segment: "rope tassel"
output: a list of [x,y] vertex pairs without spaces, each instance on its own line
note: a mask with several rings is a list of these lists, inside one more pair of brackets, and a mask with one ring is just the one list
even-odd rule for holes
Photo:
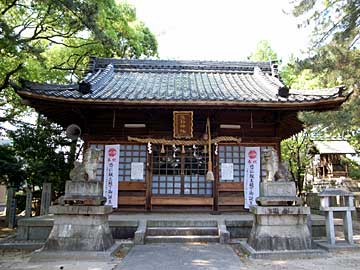
[[208,147],[209,153],[208,166],[208,170],[206,176],[206,180],[209,181],[213,181],[215,180],[214,175],[212,169],[212,161],[211,144],[211,136],[210,125],[210,121],[209,117],[207,117],[206,132],[207,130],[208,138]]
[[184,154],[185,154],[185,147],[186,146],[182,145],[182,149],[181,153]]

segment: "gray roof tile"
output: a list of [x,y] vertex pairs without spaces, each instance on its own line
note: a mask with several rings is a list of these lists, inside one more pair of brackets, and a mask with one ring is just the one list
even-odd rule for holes
[[30,92],[35,94],[65,98],[115,101],[120,100],[132,102],[141,101],[157,101],[161,102],[172,101],[220,101],[247,102],[251,103],[262,102],[276,103],[293,102],[315,101],[340,97],[342,94],[339,88],[301,91],[297,90],[290,90],[288,96],[279,96],[279,89],[284,87],[283,83],[271,73],[271,63],[263,62],[222,62],[200,61],[175,61],[153,60],[134,60],[93,58],[89,65],[90,72],[85,77],[83,81],[78,84],[70,85],[58,85],[40,84],[24,81],[19,92]]

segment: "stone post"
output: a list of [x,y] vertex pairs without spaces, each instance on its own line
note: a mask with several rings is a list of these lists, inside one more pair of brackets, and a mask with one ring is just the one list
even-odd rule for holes
[[33,198],[31,190],[28,188],[26,188],[26,200],[25,213],[25,217],[31,217],[32,215],[32,196]]
[[41,199],[40,216],[49,214],[49,209],[51,202],[51,183],[43,183],[43,187]]
[[344,213],[343,222],[343,227],[345,238],[345,239],[348,243],[352,245],[354,244],[353,237],[353,232],[352,219],[351,212],[352,211],[348,210]]
[[13,229],[16,225],[16,199],[14,198],[12,198],[11,203],[9,210],[9,218],[8,227]]
[[12,187],[9,187],[7,190],[6,207],[6,218],[5,220],[6,226],[9,226],[10,220],[12,218],[10,214],[11,212],[11,205],[12,207],[15,191],[16,190]]
[[334,224],[333,211],[327,211],[326,213],[325,211],[326,223],[326,230],[328,243],[331,245],[335,245],[335,233]]

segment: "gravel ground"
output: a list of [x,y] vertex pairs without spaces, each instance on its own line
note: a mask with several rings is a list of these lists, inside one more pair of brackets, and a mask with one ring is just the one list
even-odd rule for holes
[[[360,261],[360,251],[355,251],[353,252],[348,251],[342,252],[330,253],[328,257],[324,258],[287,260],[251,260],[240,255],[240,263],[239,270],[266,270],[270,269],[279,270],[329,270],[336,270],[340,269],[344,270],[359,269]],[[0,270],[28,270],[32,269],[41,270],[57,270],[61,269],[68,270],[105,270],[122,269],[119,262],[90,262],[68,261],[59,261],[55,263],[28,263],[30,254],[22,252],[8,252],[4,253],[0,253]],[[206,268],[203,264],[199,266],[199,270],[209,269],[214,270],[219,268]],[[177,266],[166,269],[177,270]],[[160,263],[158,269],[162,269]],[[222,266],[226,268],[226,263]]]
[[360,265],[360,251],[355,251],[353,252],[348,251],[344,252],[330,253],[328,257],[324,258],[308,259],[284,260],[251,260],[244,258],[240,258],[244,265],[239,269],[244,270],[263,270],[267,269],[282,270],[320,270],[342,270],[359,269]]

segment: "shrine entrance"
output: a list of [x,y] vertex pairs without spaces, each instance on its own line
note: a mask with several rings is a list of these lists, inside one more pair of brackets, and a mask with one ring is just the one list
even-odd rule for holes
[[170,145],[154,145],[152,159],[152,174],[151,178],[152,182],[152,196],[197,196],[212,197],[213,193],[213,181],[206,181],[207,166],[208,160],[208,154],[207,147],[203,145],[182,146]]

